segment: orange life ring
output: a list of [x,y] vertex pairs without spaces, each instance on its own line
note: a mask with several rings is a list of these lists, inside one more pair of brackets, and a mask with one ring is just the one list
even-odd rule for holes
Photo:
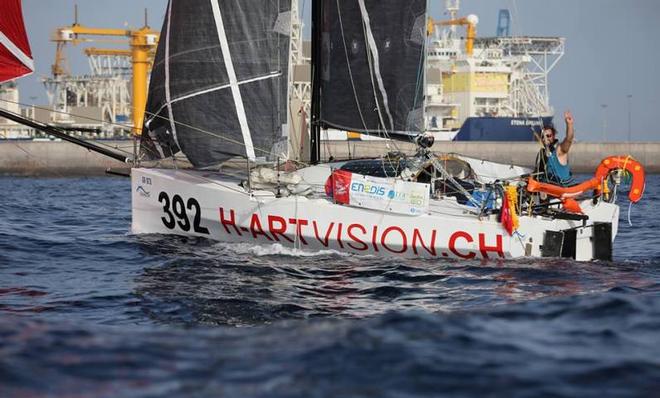
[[631,202],[636,203],[642,198],[645,187],[645,171],[643,167],[640,163],[630,156],[611,156],[603,160],[597,168],[594,178],[601,180],[605,179],[611,170],[620,169],[626,169],[632,176],[632,181],[628,197]]

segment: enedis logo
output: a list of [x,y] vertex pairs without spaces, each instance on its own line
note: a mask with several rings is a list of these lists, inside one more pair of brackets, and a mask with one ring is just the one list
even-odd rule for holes
[[359,182],[353,182],[351,185],[351,191],[370,194],[374,195],[383,196],[385,195],[386,189],[385,187],[381,186],[368,184],[364,184]]

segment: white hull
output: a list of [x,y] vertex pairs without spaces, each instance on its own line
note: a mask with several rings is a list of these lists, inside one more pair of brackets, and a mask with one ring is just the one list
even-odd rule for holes
[[[616,205],[602,202],[594,206],[590,201],[581,202],[581,207],[590,220],[584,222],[525,216],[521,215],[519,231],[510,237],[494,215],[480,219],[464,212],[470,208],[459,204],[452,198],[431,201],[429,214],[411,216],[340,205],[322,195],[311,198],[296,196],[278,198],[268,191],[254,191],[249,194],[233,180],[205,172],[136,168],[132,172],[132,232],[136,234],[158,233],[205,237],[216,241],[268,244],[278,243],[285,246],[311,251],[330,249],[346,252],[387,256],[456,258],[461,259],[540,257],[546,231],[560,231],[575,228],[575,259],[582,261],[592,260],[598,242],[594,237],[593,222],[611,223],[611,240],[616,237],[619,209]],[[328,168],[317,167],[302,171],[303,175],[314,176],[315,183],[322,183],[330,172]]]

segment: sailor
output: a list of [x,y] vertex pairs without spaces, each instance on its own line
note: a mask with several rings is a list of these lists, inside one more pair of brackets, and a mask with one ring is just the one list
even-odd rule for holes
[[572,176],[568,160],[568,154],[574,139],[574,120],[570,111],[564,112],[564,118],[566,125],[566,137],[560,144],[557,138],[557,133],[554,126],[544,126],[541,133],[541,139],[543,146],[537,157],[536,166],[536,173],[538,180],[564,186],[569,186],[574,182]]

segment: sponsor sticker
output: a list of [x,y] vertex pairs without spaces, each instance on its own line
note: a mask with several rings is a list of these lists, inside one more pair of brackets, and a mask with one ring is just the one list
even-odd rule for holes
[[398,180],[352,174],[349,189],[349,204],[354,206],[403,214],[416,215],[428,213],[430,195],[429,184],[425,184]]

